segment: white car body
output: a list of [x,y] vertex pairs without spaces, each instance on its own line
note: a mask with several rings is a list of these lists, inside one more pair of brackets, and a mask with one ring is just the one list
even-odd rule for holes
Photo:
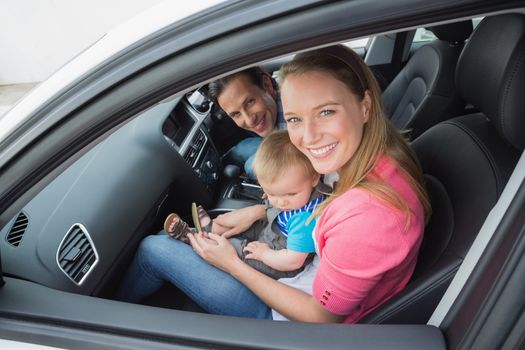
[[[150,35],[180,20],[225,0],[197,0],[189,2],[182,2],[167,0],[145,11],[125,22],[106,34],[80,54],[66,64],[46,80],[33,89],[0,119],[0,142],[44,103],[58,94],[65,89],[76,80],[81,79],[84,75],[93,70],[101,63],[112,58],[124,49],[146,38]],[[33,126],[38,129],[38,124]]]

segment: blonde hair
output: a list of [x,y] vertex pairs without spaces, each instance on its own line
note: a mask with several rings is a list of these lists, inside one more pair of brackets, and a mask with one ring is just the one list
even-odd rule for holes
[[384,114],[381,98],[381,92],[377,82],[371,71],[357,54],[344,46],[338,45],[296,55],[293,60],[281,67],[280,74],[281,86],[288,76],[304,74],[313,71],[325,72],[346,85],[359,101],[363,101],[367,92],[371,101],[368,120],[363,129],[363,133],[361,142],[353,156],[338,171],[340,179],[332,195],[322,203],[315,214],[317,216],[336,198],[352,188],[361,188],[399,209],[405,211],[408,223],[410,209],[404,199],[389,185],[377,176],[369,176],[380,156],[385,154],[394,161],[398,168],[406,177],[424,208],[426,221],[430,217],[431,207],[425,187],[421,168],[419,162],[407,141],[401,133]]
[[273,132],[264,138],[255,155],[253,163],[253,168],[258,180],[265,182],[273,182],[283,174],[284,170],[294,165],[298,165],[302,167],[308,177],[312,177],[317,174],[309,159],[292,144],[286,130],[281,130]]

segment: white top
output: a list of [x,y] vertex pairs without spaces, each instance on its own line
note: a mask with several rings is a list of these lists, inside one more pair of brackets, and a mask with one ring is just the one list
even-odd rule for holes
[[[311,263],[305,266],[304,270],[295,276],[290,278],[282,278],[278,280],[280,282],[300,290],[310,295],[313,295],[312,289],[313,283],[320,261],[317,242],[315,239],[316,226],[312,232],[312,236],[315,246],[316,255]],[[334,183],[339,180],[339,174],[335,172],[324,175],[323,181],[325,184],[333,188]],[[272,316],[273,320],[287,321],[289,320],[275,310],[272,309]]]

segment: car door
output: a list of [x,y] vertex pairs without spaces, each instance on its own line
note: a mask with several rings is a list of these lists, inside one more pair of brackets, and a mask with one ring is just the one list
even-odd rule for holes
[[[0,164],[0,219],[3,226],[65,167],[130,119],[168,96],[180,95],[202,83],[243,66],[314,46],[380,32],[413,25],[439,18],[454,18],[458,11],[492,11],[506,8],[511,2],[501,2],[497,5],[455,0],[437,2],[396,0],[379,5],[375,2],[272,1],[266,2],[229,2],[192,19],[191,25],[186,22],[167,28],[101,66],[91,75],[70,86],[67,92],[36,111],[28,122],[1,145],[9,148]],[[272,322],[211,315],[137,305],[55,289],[13,276],[4,276],[5,283],[0,289],[0,337],[66,348],[85,349],[89,348],[110,349],[117,347],[133,349],[198,348],[238,349],[317,349],[321,348],[400,349],[443,349],[447,346],[441,328],[430,325],[324,325],[291,322]],[[444,332],[455,330],[455,326],[451,324]],[[36,123],[41,126],[37,131],[32,126]],[[121,75],[125,66],[129,74]],[[51,115],[56,122],[48,121]]]

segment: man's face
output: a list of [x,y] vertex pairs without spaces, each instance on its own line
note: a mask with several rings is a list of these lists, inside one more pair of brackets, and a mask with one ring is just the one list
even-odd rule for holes
[[231,80],[222,93],[218,96],[217,101],[221,107],[233,120],[239,127],[254,132],[260,136],[264,137],[271,133],[275,127],[277,115],[276,93],[272,86],[270,77],[263,76],[263,89],[252,83],[250,79],[244,75],[239,75]]

